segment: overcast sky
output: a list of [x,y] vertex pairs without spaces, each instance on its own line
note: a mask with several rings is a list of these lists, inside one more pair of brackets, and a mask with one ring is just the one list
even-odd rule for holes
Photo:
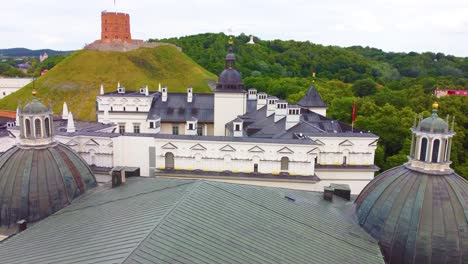
[[468,0],[300,0],[230,0],[172,0],[116,0],[116,6],[112,0],[17,0],[13,1],[1,0],[0,48],[24,47],[32,49],[47,48],[62,50],[80,49],[86,44],[100,38],[100,12],[104,10],[130,13],[132,38],[140,39],[174,37],[209,32],[222,32],[229,33],[230,28],[235,36],[241,33],[252,34],[262,39],[305,40],[324,45],[350,46],[355,45],[376,47],[385,51],[422,52],[426,51],[439,52],[461,56],[468,56]]

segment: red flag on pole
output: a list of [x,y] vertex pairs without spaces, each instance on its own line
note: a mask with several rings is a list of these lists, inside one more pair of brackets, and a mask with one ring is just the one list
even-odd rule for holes
[[352,111],[352,123],[354,123],[356,116],[356,106],[355,102],[353,102]]

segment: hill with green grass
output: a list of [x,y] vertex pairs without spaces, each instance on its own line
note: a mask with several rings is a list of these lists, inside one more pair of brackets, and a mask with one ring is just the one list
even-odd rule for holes
[[[168,86],[169,92],[184,92],[191,85],[196,93],[211,93],[208,83],[216,81],[216,76],[203,68],[182,52],[171,46],[160,46],[155,48],[142,48],[127,52],[120,52],[85,50],[77,51],[67,57],[53,68],[46,74],[38,78],[35,82],[35,87],[38,92],[38,98],[47,104],[51,104],[55,113],[61,113],[63,102],[67,102],[69,109],[77,119],[86,120],[95,120],[95,99],[99,92],[100,83],[104,84],[105,92],[115,91],[118,82],[129,91],[136,91],[141,87],[148,84],[150,91],[156,91],[159,83],[164,86]],[[18,91],[0,100],[0,109],[15,110],[20,100],[23,105],[32,99],[33,84],[29,84]]]

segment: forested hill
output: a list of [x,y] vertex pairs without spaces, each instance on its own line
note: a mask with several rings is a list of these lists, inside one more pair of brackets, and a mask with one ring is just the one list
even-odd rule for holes
[[50,56],[71,54],[74,51],[58,51],[49,49],[29,50],[31,49],[21,48],[11,48],[7,49],[0,49],[0,55],[2,55],[8,57],[37,57],[41,55],[45,52]]
[[[384,52],[378,49],[358,46],[346,48],[319,45],[309,42],[274,40],[262,40],[254,38],[256,45],[248,45],[249,37],[242,34],[234,38],[234,48],[238,61],[238,68],[244,77],[254,76],[273,77],[309,77],[312,72],[316,72],[318,77],[341,80],[345,82],[353,82],[360,79],[372,78],[379,83],[384,83],[400,79],[404,77],[427,77],[468,78],[468,58],[462,58],[440,53],[427,52],[420,54],[414,52],[404,53]],[[159,41],[173,43],[183,48],[184,52],[208,70],[214,73],[220,72],[223,67],[223,58],[226,54],[227,36],[222,33],[207,33],[177,38],[163,39]]]
[[[240,70],[246,87],[252,87],[295,103],[305,94],[312,83],[312,72],[316,72],[315,84],[323,99],[329,106],[327,116],[350,124],[353,101],[357,106],[356,127],[371,131],[380,137],[376,152],[375,163],[384,170],[405,163],[410,150],[411,134],[410,129],[416,114],[421,114],[425,117],[429,116],[432,103],[437,100],[440,106],[439,115],[444,118],[448,114],[455,117],[455,133],[451,152],[452,167],[458,173],[468,179],[468,139],[465,128],[468,127],[468,96],[448,96],[437,99],[433,94],[435,88],[448,89],[446,88],[468,89],[468,58],[462,58],[440,53],[400,53],[386,52],[373,48],[353,47],[345,48],[319,45],[308,42],[273,40],[266,41],[255,38],[255,45],[246,44],[249,40],[249,36],[241,35],[234,38],[234,50],[237,60],[236,66]],[[227,35],[221,34],[204,34],[161,40],[175,44],[199,64],[217,75],[222,71],[227,50]]]

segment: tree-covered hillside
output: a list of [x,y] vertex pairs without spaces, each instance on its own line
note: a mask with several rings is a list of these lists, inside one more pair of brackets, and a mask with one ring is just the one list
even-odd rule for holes
[[[295,103],[305,94],[312,83],[312,72],[316,72],[317,78],[315,84],[325,102],[329,105],[328,117],[350,123],[353,102],[357,103],[357,117],[355,125],[360,128],[369,130],[380,137],[379,144],[376,153],[376,164],[384,170],[404,163],[409,153],[411,134],[409,129],[413,124],[415,114],[421,114],[425,117],[429,116],[432,103],[437,100],[440,105],[439,116],[443,118],[448,114],[455,116],[455,135],[452,148],[452,167],[461,175],[468,179],[468,159],[465,152],[468,148],[468,139],[465,135],[468,124],[468,97],[445,97],[438,99],[432,94],[436,87],[444,89],[449,88],[468,89],[468,58],[462,58],[440,53],[400,53],[386,52],[373,48],[354,47],[346,48],[319,45],[308,42],[286,41],[279,40],[267,41],[255,39],[256,45],[248,45],[249,36],[241,35],[234,39],[234,50],[237,60],[237,67],[243,76],[246,87],[253,87]],[[160,41],[173,43],[181,47],[185,53],[211,72],[218,73],[223,69],[228,36],[221,34],[202,34],[178,38],[166,39]]]

